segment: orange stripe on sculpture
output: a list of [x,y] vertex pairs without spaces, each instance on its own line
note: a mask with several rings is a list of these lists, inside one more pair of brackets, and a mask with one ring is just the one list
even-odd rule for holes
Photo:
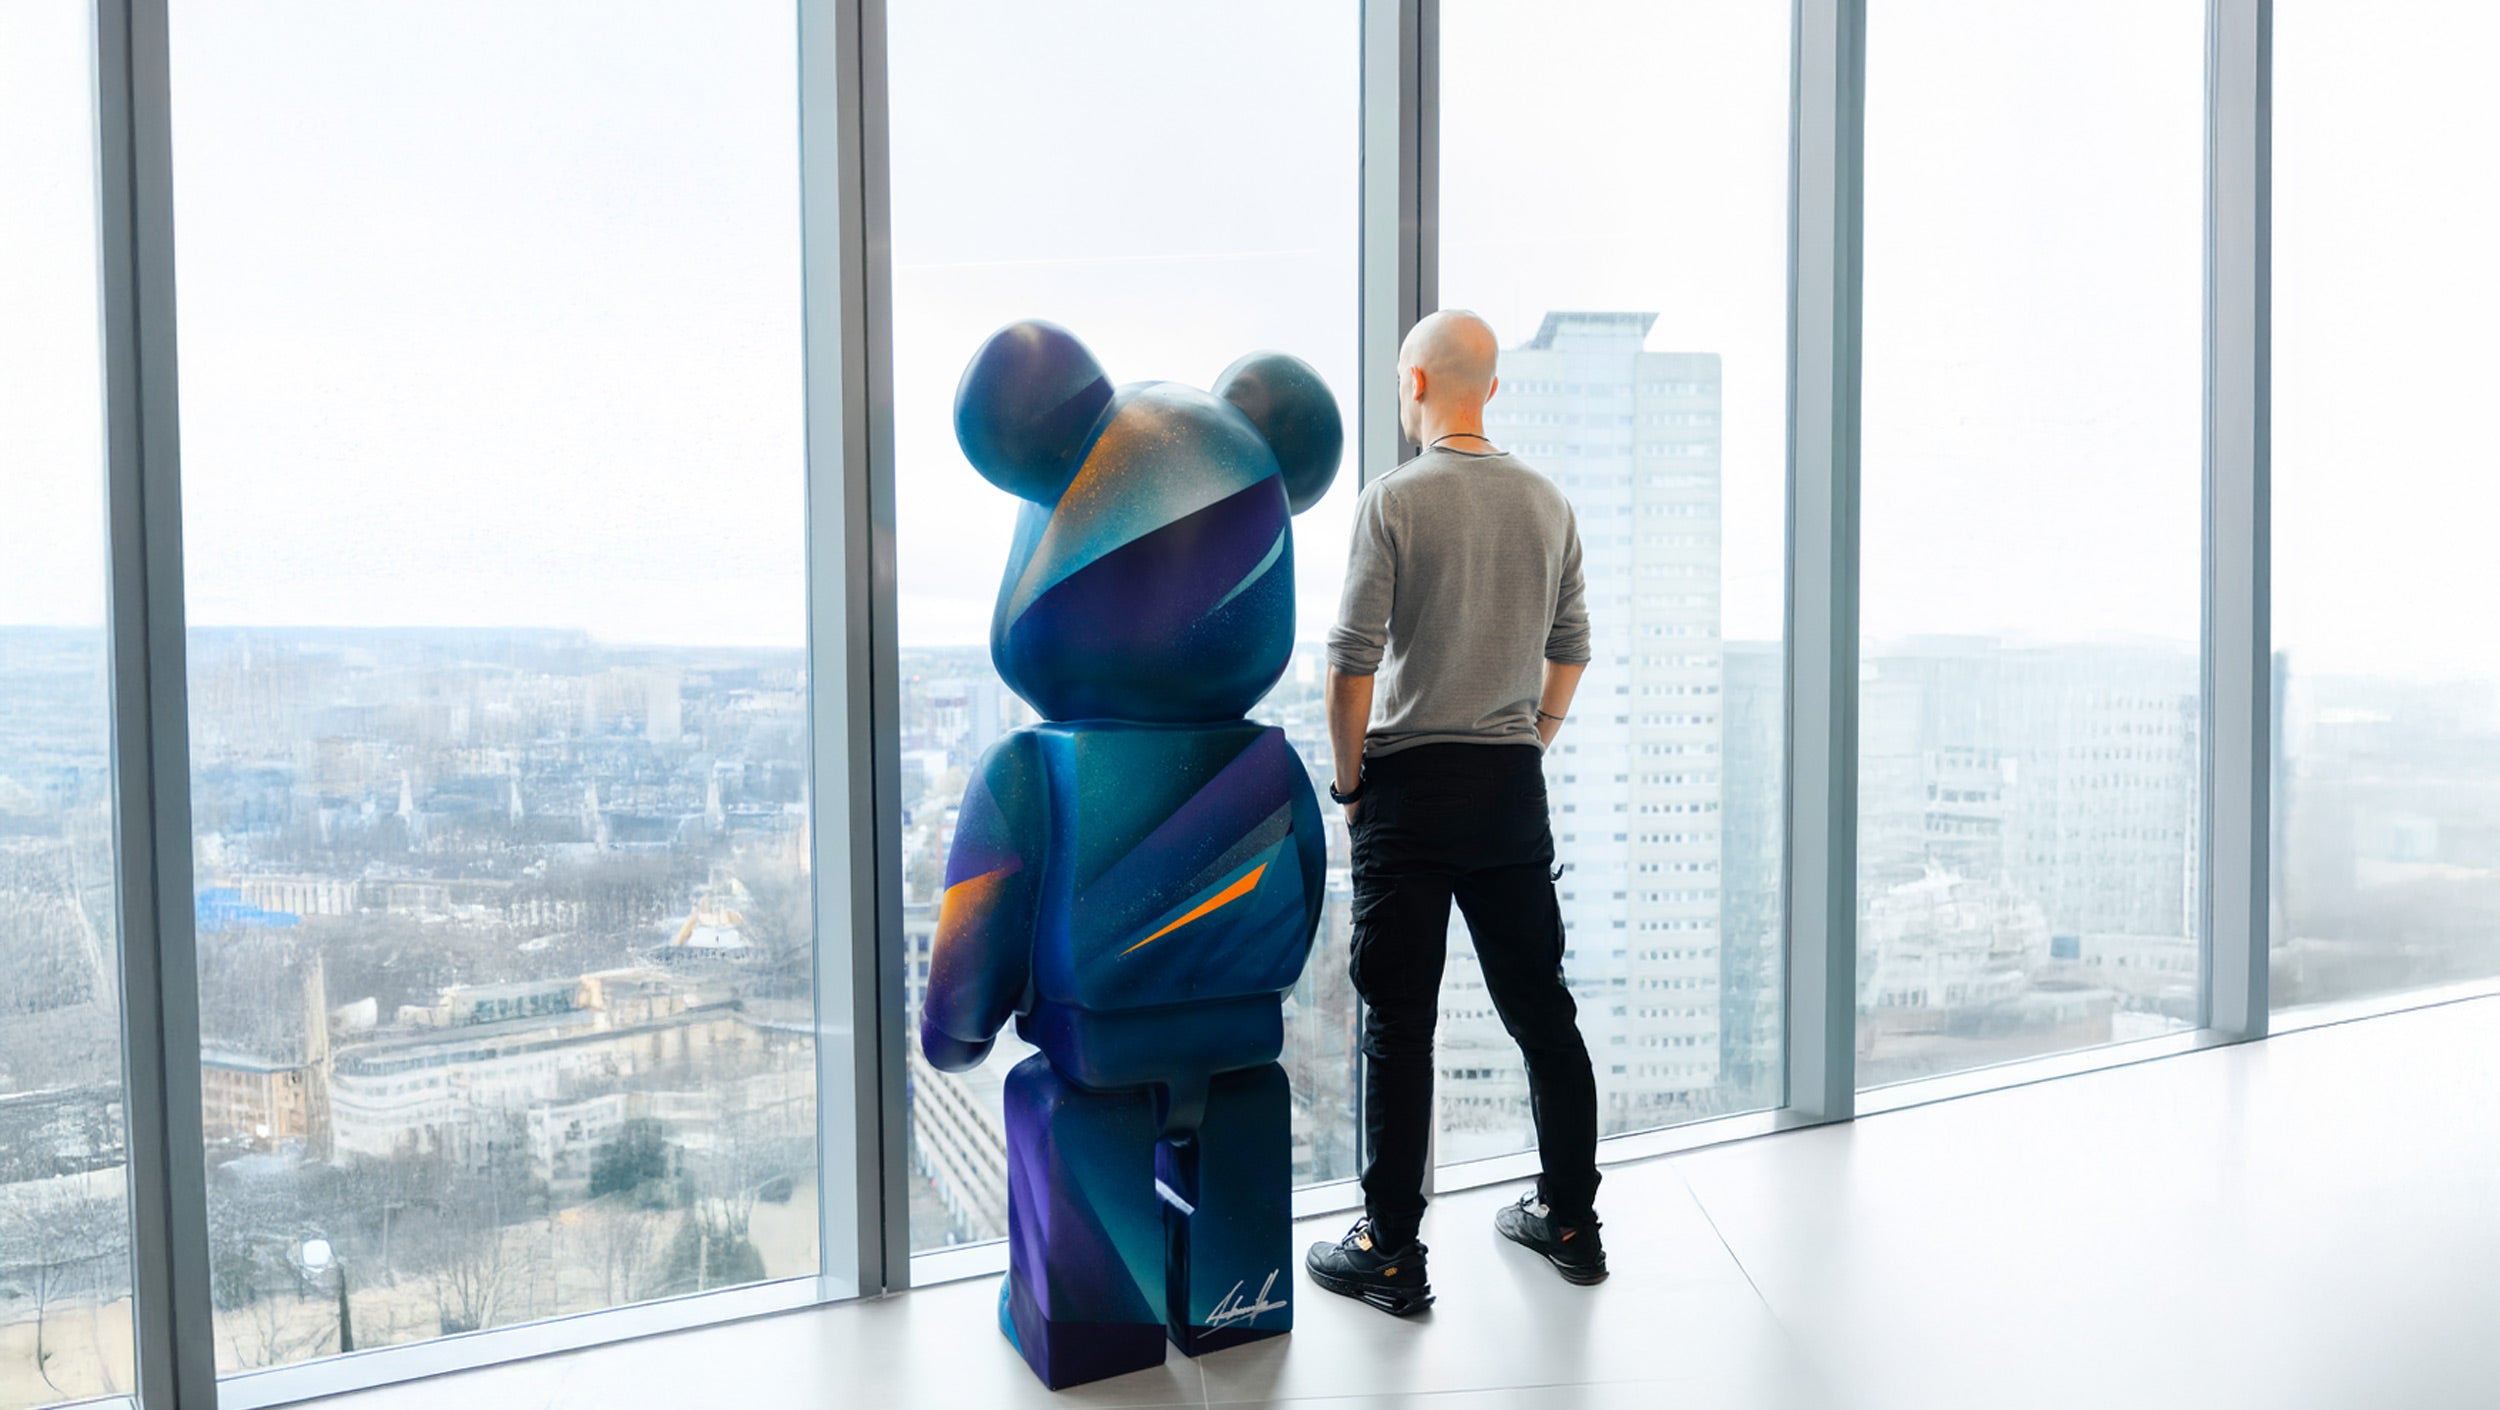
[[947,887],[941,895],[937,932],[942,935],[948,931],[950,918],[967,908],[977,908],[989,900],[1006,877],[1020,870],[1019,866],[1009,865],[966,878]]
[[1125,955],[1239,898],[1254,889],[1265,869],[1266,864],[1262,863],[1229,886],[1222,892],[1123,951]]

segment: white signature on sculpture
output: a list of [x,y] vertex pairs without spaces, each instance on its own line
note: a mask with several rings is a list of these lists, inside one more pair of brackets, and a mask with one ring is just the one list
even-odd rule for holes
[[1282,1270],[1270,1271],[1255,1301],[1246,1303],[1239,1302],[1245,1280],[1238,1281],[1208,1316],[1206,1324],[1209,1328],[1220,1328],[1241,1322],[1249,1322],[1265,1312],[1285,1309],[1289,1303],[1279,1300],[1272,1301],[1267,1298]]

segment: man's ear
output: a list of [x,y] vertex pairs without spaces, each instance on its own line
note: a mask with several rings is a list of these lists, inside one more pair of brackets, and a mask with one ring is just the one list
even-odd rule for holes
[[1298,515],[1324,496],[1341,463],[1344,440],[1342,422],[1335,398],[1314,369],[1301,360],[1282,353],[1260,352],[1238,359],[1219,376],[1212,391],[1241,410],[1266,441],[1282,469],[1290,511]]
[[1111,400],[1112,388],[1092,353],[1072,334],[1055,324],[1031,319],[1004,327],[983,343],[964,372],[955,397],[955,434],[969,462],[990,482],[1013,495],[1045,505],[1054,504],[1073,476],[1079,455],[1098,417]]

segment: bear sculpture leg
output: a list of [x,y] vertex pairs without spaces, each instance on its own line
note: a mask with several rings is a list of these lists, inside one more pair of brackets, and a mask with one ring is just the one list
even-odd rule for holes
[[1053,1390],[1162,1364],[1165,1357],[1164,1294],[1165,1234],[1154,1180],[1155,1117],[1151,1095],[1142,1089],[1096,1093],[1068,1081],[1036,1054],[1010,1072],[1004,1091],[1010,1170],[1010,1260],[1003,1327],[1037,1376]]
[[1165,1207],[1168,1327],[1172,1341],[1191,1356],[1287,1332],[1291,1326],[1290,1095],[1281,1066],[1271,1063],[1212,1078],[1202,1124],[1187,1140],[1166,1140],[1156,1151],[1157,1180]]

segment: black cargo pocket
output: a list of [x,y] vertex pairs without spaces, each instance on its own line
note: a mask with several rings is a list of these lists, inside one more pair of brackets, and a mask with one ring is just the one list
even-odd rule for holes
[[1376,951],[1385,939],[1396,898],[1396,888],[1382,885],[1367,892],[1359,888],[1351,909],[1352,931],[1349,948],[1348,975],[1358,995],[1370,1003],[1372,994],[1367,978]]
[[[1352,931],[1347,972],[1358,994],[1370,1005],[1412,1003],[1413,993],[1425,980],[1419,978],[1416,966],[1417,929],[1414,924],[1415,888],[1391,877],[1368,886],[1358,884],[1351,908]],[[1428,979],[1432,992],[1437,993],[1439,977],[1436,969]]]

